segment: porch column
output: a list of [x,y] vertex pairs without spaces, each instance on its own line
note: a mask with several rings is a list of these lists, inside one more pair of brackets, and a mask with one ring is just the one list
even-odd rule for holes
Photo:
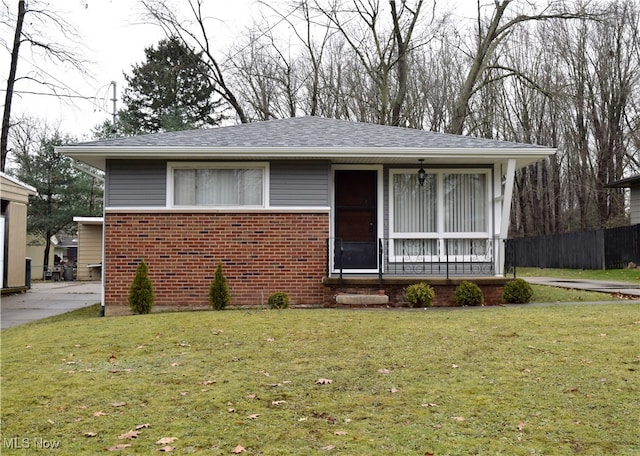
[[516,159],[508,159],[505,175],[505,181],[503,193],[499,233],[498,240],[499,244],[498,249],[499,254],[497,258],[496,271],[497,275],[504,276],[505,248],[504,242],[508,236],[508,231],[510,223],[510,214],[515,173]]

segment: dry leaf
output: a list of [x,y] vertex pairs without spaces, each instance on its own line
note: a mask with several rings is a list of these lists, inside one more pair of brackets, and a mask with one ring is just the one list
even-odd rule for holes
[[424,403],[420,405],[423,407],[440,407],[437,404],[433,403]]
[[269,342],[273,342],[276,340],[273,338],[267,338],[266,341]]
[[93,413],[93,416],[96,417],[102,416],[106,416],[106,412],[105,414],[104,412],[100,410],[101,411],[97,411]]
[[455,364],[451,364],[453,365],[451,366],[454,370],[455,369],[459,368],[459,366]]
[[519,431],[523,431],[524,427],[525,427],[525,423],[524,421],[520,421],[518,424],[517,428]]
[[347,432],[346,431],[338,430],[340,431],[336,431],[335,430],[334,435],[341,436],[347,435]]
[[171,452],[176,448],[169,446],[164,446],[166,447],[162,447],[157,451],[166,452]]
[[393,394],[394,394],[400,391],[398,388],[393,387],[388,390],[388,391],[392,393]]
[[252,414],[246,417],[249,418],[247,419],[253,420],[257,419],[260,415],[261,414]]
[[202,381],[201,385],[206,385],[204,386],[214,384],[216,383],[216,380],[208,380],[203,382]]
[[425,451],[424,456],[435,456],[435,454],[431,452],[426,452]]
[[330,384],[334,381],[333,380],[324,378],[321,378],[317,380],[316,379],[315,384],[325,385],[323,384]]
[[179,366],[179,363],[175,362],[171,364],[171,367],[175,367]]
[[150,426],[149,422],[144,424],[138,425],[134,428],[137,430],[139,430],[145,428],[149,428]]
[[390,370],[386,368],[381,368],[383,369],[379,369],[378,372],[382,374],[389,374],[391,371]]
[[246,451],[246,450],[243,446],[239,445],[238,446],[234,448],[231,452],[234,454],[239,454]]
[[178,439],[175,437],[165,437],[155,442],[155,444],[162,445],[164,445],[173,443]]
[[52,425],[56,424],[55,423],[53,420],[49,419],[48,418],[47,422]]
[[114,402],[110,404],[110,405],[114,407],[120,407],[125,406],[128,404],[125,402]]
[[84,436],[89,438],[94,437],[98,436],[97,435],[97,433],[93,432],[86,432],[85,431]]
[[272,400],[272,405],[277,406],[281,405],[282,404],[286,403],[286,400],[274,400],[273,402]]
[[458,422],[461,422],[465,421],[465,418],[461,416],[457,416],[453,417],[454,420]]
[[335,449],[335,446],[333,445],[327,445],[327,446],[320,448],[323,450],[331,450]]
[[228,413],[235,413],[236,411],[236,409],[234,408],[228,408]]
[[250,394],[246,396],[246,398],[251,400],[256,399],[257,395],[255,394]]
[[131,430],[117,437],[122,440],[128,439],[131,440],[135,439],[139,436],[140,432],[139,431]]
[[108,448],[107,452],[108,451],[117,451],[128,448],[132,446],[131,444],[118,444]]

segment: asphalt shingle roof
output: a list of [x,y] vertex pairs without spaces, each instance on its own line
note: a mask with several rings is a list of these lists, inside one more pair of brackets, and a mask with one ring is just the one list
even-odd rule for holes
[[74,146],[125,147],[150,147],[219,148],[236,147],[259,148],[360,148],[364,147],[373,148],[470,149],[529,149],[543,146],[502,141],[439,133],[422,130],[308,116],[235,125],[215,128],[159,133],[79,143]]

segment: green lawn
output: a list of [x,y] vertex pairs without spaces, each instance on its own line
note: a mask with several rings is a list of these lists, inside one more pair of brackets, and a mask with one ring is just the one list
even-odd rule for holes
[[565,455],[640,455],[640,352],[637,336],[640,330],[640,304],[630,304],[373,311],[322,309],[208,311],[97,318],[95,308],[2,331],[2,454],[26,454],[24,447],[60,445],[56,454],[97,454],[124,444],[121,454],[153,454],[168,446],[177,454],[318,455]]
[[605,280],[631,282],[640,283],[640,269],[624,269],[602,270],[557,269],[547,268],[532,268],[518,267],[516,270],[517,277],[549,277],[571,279],[582,279]]

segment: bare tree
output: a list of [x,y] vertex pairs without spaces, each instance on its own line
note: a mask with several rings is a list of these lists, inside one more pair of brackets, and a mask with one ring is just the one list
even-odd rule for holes
[[[3,0],[2,7],[6,12],[2,25],[13,30],[13,41],[11,45],[11,58],[6,88],[0,139],[0,170],[5,170],[8,151],[9,137],[9,131],[11,127],[11,118],[12,102],[15,91],[15,84],[21,79],[27,79],[46,87],[53,93],[60,96],[64,95],[67,89],[54,81],[47,75],[43,74],[37,65],[35,71],[27,76],[18,77],[18,65],[21,44],[28,44],[32,53],[38,57],[35,61],[50,62],[71,67],[82,74],[86,74],[85,63],[72,49],[68,44],[69,40],[77,45],[80,41],[76,29],[55,11],[51,9],[48,3],[42,3],[37,0],[28,1],[22,0],[17,1],[17,13],[13,15],[7,1]],[[62,42],[56,42],[57,38],[52,38],[56,33],[62,37]]]
[[222,64],[215,55],[214,43],[207,26],[207,17],[203,9],[204,0],[187,0],[186,4],[191,15],[190,19],[179,17],[169,0],[141,0],[142,4],[146,9],[149,19],[158,24],[165,32],[169,36],[177,37],[186,46],[198,53],[202,52],[204,61],[210,68],[216,92],[230,105],[235,112],[240,122],[245,123],[250,122],[232,87],[227,83],[225,71]]

